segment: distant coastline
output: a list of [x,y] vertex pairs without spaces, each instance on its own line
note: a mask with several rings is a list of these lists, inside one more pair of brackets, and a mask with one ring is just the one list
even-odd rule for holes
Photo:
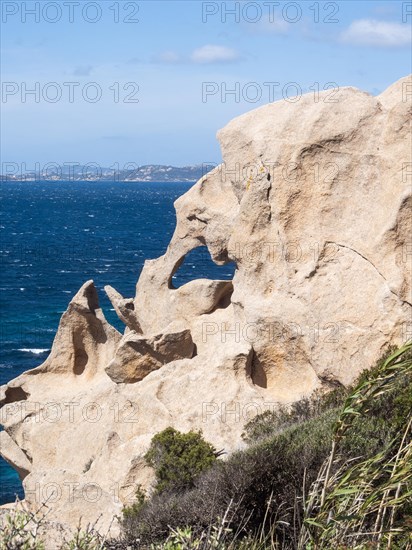
[[130,182],[187,183],[196,182],[217,165],[209,163],[179,167],[167,165],[146,165],[138,167],[134,163],[121,168],[117,166],[111,167],[101,167],[94,163],[86,165],[72,165],[66,164],[62,166],[52,163],[46,166],[31,171],[23,170],[15,163],[9,163],[8,171],[0,176],[1,182],[35,182],[58,181],[89,181],[96,182],[103,181]]

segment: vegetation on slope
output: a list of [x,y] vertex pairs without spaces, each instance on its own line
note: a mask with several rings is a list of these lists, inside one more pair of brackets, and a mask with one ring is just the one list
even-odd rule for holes
[[411,548],[412,522],[412,345],[408,344],[399,350],[388,352],[373,369],[362,374],[356,384],[348,390],[341,388],[326,396],[295,404],[290,411],[268,412],[256,418],[246,426],[244,437],[249,444],[248,449],[236,453],[224,461],[214,461],[206,471],[192,477],[191,487],[184,490],[157,491],[132,514],[125,512],[124,526],[129,546],[137,548],[154,544],[158,548],[199,548]]

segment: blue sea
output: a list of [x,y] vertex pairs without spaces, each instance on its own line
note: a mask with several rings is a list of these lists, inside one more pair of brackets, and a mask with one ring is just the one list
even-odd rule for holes
[[[134,296],[136,282],[146,259],[152,259],[164,254],[175,227],[174,201],[190,188],[192,184],[174,183],[63,182],[8,182],[0,184],[0,249],[1,269],[0,290],[1,331],[0,384],[4,384],[25,371],[41,364],[47,357],[61,316],[70,300],[85,281],[94,279],[106,318],[120,330],[124,328],[116,316],[103,290],[106,284],[112,285],[126,297]],[[232,279],[234,270],[232,266],[215,266],[204,247],[189,254],[174,278],[175,287],[197,278]],[[15,500],[15,495],[24,496],[17,473],[0,458],[0,504]]]

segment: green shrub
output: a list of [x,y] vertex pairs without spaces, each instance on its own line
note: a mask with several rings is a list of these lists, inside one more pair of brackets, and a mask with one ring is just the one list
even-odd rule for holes
[[218,454],[215,448],[209,443],[204,440],[200,432],[181,433],[170,427],[153,437],[149,450],[145,456],[147,463],[155,469],[156,481],[156,492],[161,493],[167,491],[176,490],[180,491],[193,487],[195,479],[215,462]]
[[256,416],[246,424],[241,437],[249,444],[258,442],[273,436],[291,426],[307,421],[320,415],[323,412],[335,408],[343,403],[346,395],[346,390],[341,386],[328,393],[316,393],[310,398],[305,398],[292,404],[290,407],[281,406],[276,410],[268,410],[263,413]]
[[140,512],[144,505],[146,501],[146,496],[143,490],[141,485],[138,485],[137,489],[135,492],[135,502],[131,506],[123,508],[123,517],[127,520],[128,518],[136,516]]

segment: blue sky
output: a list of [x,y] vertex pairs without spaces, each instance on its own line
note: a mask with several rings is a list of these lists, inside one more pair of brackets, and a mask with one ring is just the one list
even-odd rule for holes
[[[95,162],[103,166],[129,163],[186,165],[221,160],[215,132],[235,116],[282,96],[282,90],[291,96],[323,87],[329,83],[340,86],[353,85],[376,95],[398,79],[411,72],[411,43],[412,3],[393,1],[288,2],[116,1],[22,2],[2,0],[2,162],[26,163],[28,170],[36,163]],[[35,10],[36,14],[24,13],[25,8]],[[237,93],[224,95],[225,88]],[[35,95],[26,93],[35,88]]]

